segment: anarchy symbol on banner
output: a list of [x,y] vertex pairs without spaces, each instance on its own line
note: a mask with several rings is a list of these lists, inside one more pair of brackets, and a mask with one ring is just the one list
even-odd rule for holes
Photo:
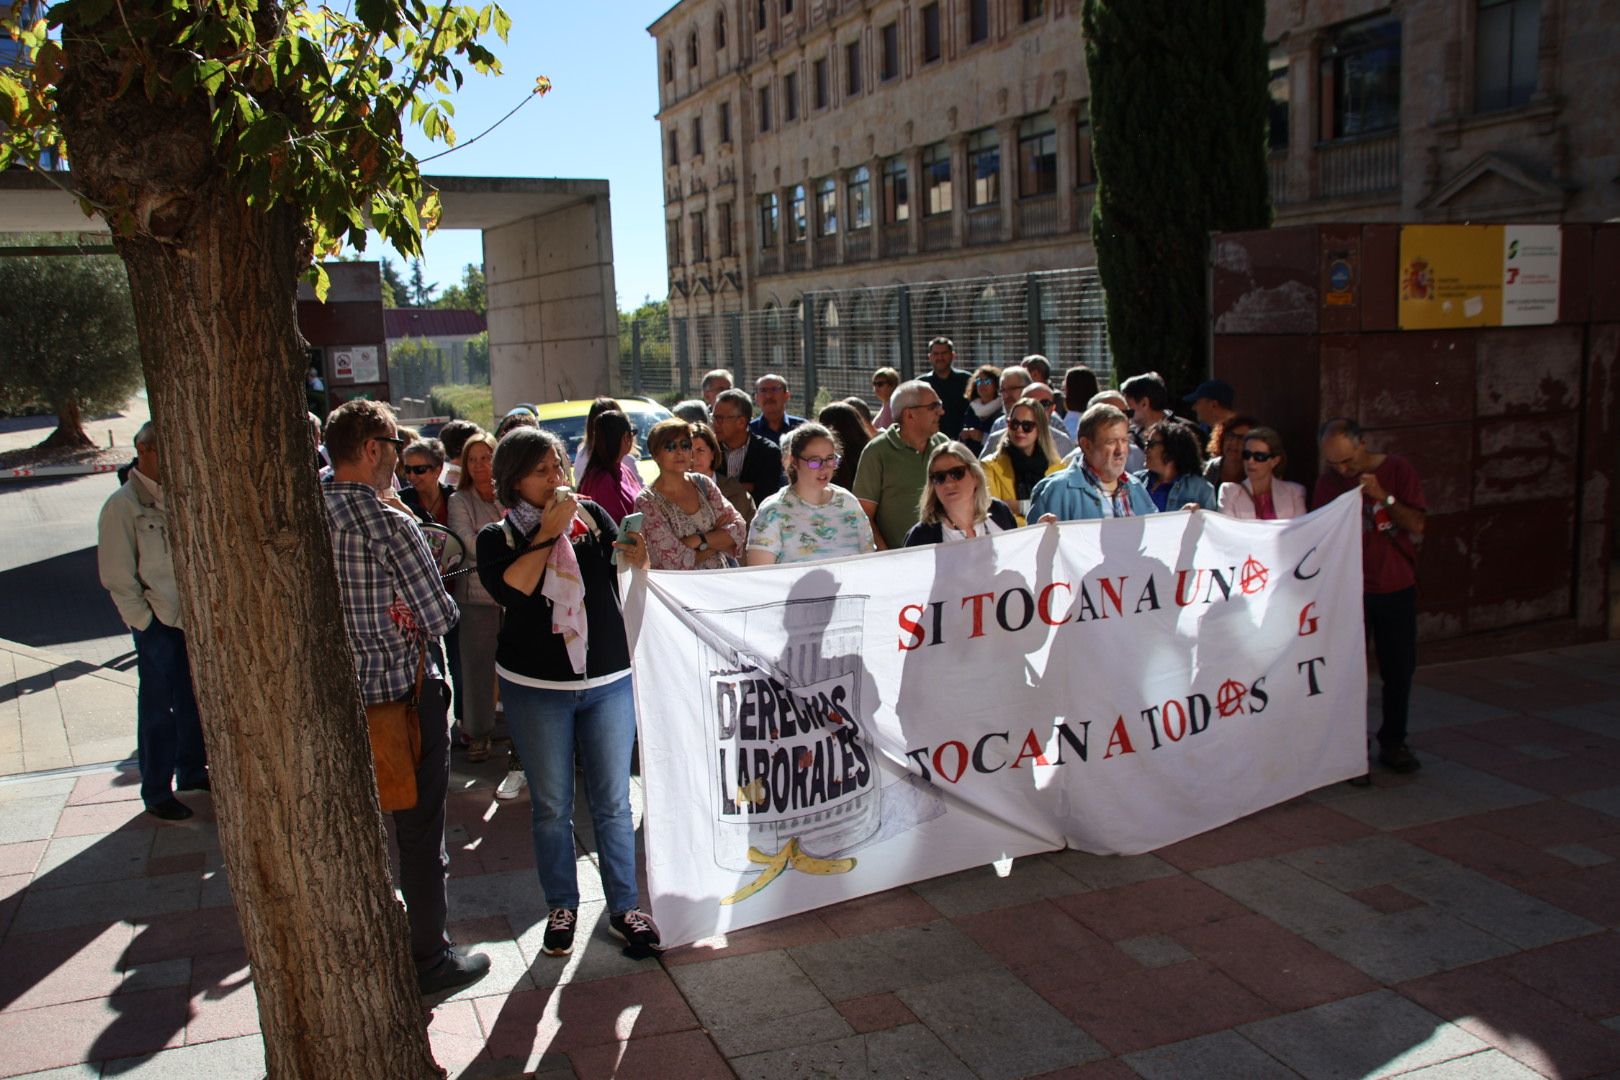
[[1217,711],[1222,718],[1241,714],[1248,692],[1247,686],[1240,681],[1227,680],[1219,687],[1217,695]]
[[1253,595],[1264,589],[1268,583],[1270,570],[1251,555],[1245,561],[1240,571],[1239,583],[1242,591],[1245,595]]
[[830,875],[846,873],[854,869],[857,863],[855,858],[828,859],[811,856],[803,852],[798,837],[789,839],[775,855],[764,853],[754,846],[749,846],[748,857],[750,862],[762,865],[764,869],[756,880],[734,893],[721,899],[721,906],[733,905],[759,892],[789,869],[816,875]]

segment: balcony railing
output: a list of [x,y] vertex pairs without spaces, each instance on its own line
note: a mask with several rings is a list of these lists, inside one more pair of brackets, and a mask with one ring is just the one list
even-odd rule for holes
[[887,224],[881,227],[881,253],[884,258],[902,256],[910,253],[910,232],[908,221],[895,224]]
[[807,262],[807,242],[801,240],[797,242],[789,242],[784,249],[784,269],[789,272],[805,269]]
[[1272,152],[1268,158],[1268,169],[1269,189],[1271,201],[1274,206],[1281,206],[1291,201],[1288,185],[1288,159],[1286,151]]
[[1017,205],[1019,235],[1023,237],[1036,237],[1054,235],[1059,231],[1058,216],[1058,201],[1052,194],[1021,199]]
[[760,248],[757,253],[757,273],[764,275],[780,273],[780,245]]
[[1317,148],[1319,171],[1319,193],[1322,198],[1333,198],[1392,191],[1399,187],[1399,133],[1392,133],[1319,144]]
[[815,247],[815,261],[817,266],[825,266],[834,264],[837,260],[837,239],[835,235],[817,236],[814,241]]
[[969,210],[967,214],[967,229],[966,242],[970,245],[989,244],[999,242],[1001,238],[1002,215],[1000,205],[992,205]]
[[928,251],[936,251],[948,249],[952,243],[952,221],[949,212],[924,217],[922,223],[922,247]]
[[864,261],[872,258],[872,240],[873,228],[868,226],[863,228],[851,229],[845,236],[845,261]]

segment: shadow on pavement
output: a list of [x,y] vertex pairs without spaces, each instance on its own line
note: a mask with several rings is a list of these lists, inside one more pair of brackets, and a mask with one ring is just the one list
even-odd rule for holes
[[37,648],[129,634],[127,629],[99,579],[95,545],[0,572],[0,595],[12,599],[0,607],[0,638]]

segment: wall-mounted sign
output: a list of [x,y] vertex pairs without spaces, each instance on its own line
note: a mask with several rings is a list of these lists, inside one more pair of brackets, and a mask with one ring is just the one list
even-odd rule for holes
[[359,383],[372,383],[380,381],[377,346],[343,346],[330,350],[333,381]]
[[1324,307],[1352,306],[1357,298],[1355,294],[1357,277],[1356,265],[1358,252],[1351,250],[1329,252],[1325,269],[1325,287],[1322,294]]
[[1401,228],[1398,319],[1401,329],[1433,329],[1553,323],[1557,319],[1561,234],[1558,225],[1409,225]]

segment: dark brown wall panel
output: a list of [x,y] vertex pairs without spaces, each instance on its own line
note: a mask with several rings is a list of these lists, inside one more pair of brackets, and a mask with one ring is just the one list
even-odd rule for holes
[[1481,416],[1573,411],[1580,397],[1584,328],[1571,326],[1481,330],[1475,334],[1477,381],[1476,413]]

